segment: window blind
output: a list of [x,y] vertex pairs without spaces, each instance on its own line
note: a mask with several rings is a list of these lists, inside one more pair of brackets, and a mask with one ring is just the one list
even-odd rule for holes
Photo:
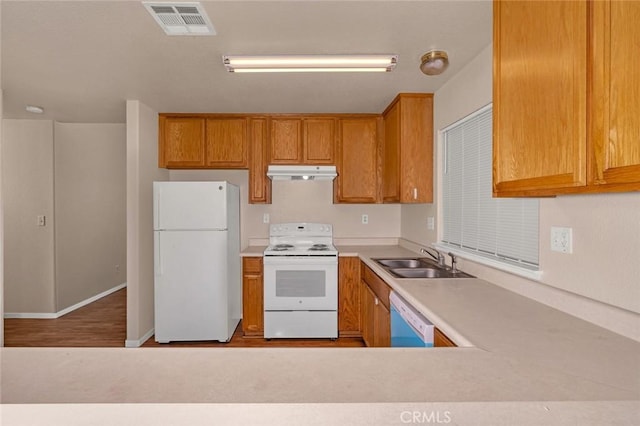
[[528,269],[538,269],[538,249],[539,203],[537,199],[523,198],[492,198],[492,108],[488,106],[448,127],[443,131],[443,184],[442,203],[443,221],[442,243],[487,257],[493,258],[506,263],[519,265]]

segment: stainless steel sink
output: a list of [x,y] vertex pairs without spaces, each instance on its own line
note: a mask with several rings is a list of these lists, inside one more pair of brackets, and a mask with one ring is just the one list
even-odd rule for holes
[[417,258],[413,259],[409,258],[410,259],[373,259],[378,263],[383,266],[387,268],[435,268],[439,269],[440,267],[433,262],[427,259]]
[[417,268],[423,266],[422,262],[418,259],[380,259],[375,261],[385,267],[392,268]]
[[450,270],[431,268],[392,268],[388,270],[393,274],[400,278],[468,278],[472,276],[463,272],[451,272]]
[[432,260],[425,258],[384,258],[380,259],[372,259],[384,268],[391,274],[399,278],[473,278],[473,276],[460,271],[453,272],[447,267],[442,267]]

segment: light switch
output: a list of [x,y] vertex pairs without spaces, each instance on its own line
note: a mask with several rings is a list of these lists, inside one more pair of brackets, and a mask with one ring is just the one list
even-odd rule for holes
[[551,250],[554,251],[568,254],[572,253],[572,228],[564,227],[551,227]]
[[42,227],[46,226],[46,216],[42,215],[38,215],[37,218],[37,226],[42,226]]
[[266,224],[270,223],[270,217],[269,213],[264,213],[263,216],[263,223]]
[[435,221],[434,217],[427,217],[427,229],[430,230],[434,230],[435,228]]

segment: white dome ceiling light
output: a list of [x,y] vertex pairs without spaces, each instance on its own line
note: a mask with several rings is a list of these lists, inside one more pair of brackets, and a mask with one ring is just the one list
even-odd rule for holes
[[437,50],[431,50],[423,55],[421,59],[420,69],[424,74],[429,75],[438,75],[444,72],[447,68],[449,64],[448,56],[445,51]]

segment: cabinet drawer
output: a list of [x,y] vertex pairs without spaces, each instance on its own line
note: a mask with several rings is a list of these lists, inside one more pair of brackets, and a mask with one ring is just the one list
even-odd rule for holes
[[389,286],[367,266],[363,262],[362,267],[362,275],[363,279],[371,289],[386,308],[390,310],[389,295],[391,290]]
[[262,257],[243,257],[243,274],[262,274]]

